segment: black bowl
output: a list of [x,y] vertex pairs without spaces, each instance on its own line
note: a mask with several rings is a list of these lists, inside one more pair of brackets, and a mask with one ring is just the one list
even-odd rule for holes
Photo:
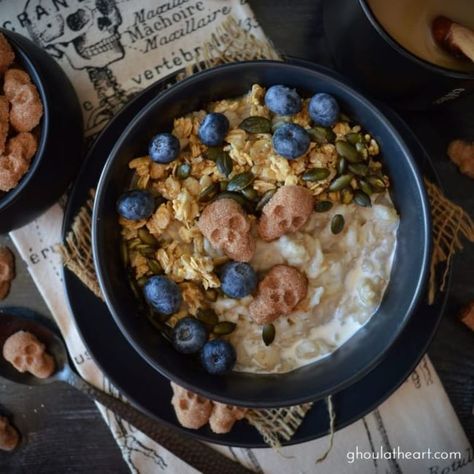
[[78,170],[82,158],[83,130],[82,112],[74,88],[60,66],[43,50],[25,37],[7,30],[0,29],[14,49],[17,63],[28,72],[40,95],[45,110],[39,126],[40,132],[38,147],[29,170],[14,189],[0,196],[0,233],[4,233],[29,223],[59,199]]
[[[407,147],[397,131],[386,117],[372,104],[342,81],[336,80],[321,72],[299,66],[269,61],[259,61],[227,65],[199,73],[179,83],[155,98],[135,118],[123,132],[113,149],[103,170],[97,191],[93,220],[93,246],[96,269],[107,304],[116,322],[133,347],[159,372],[181,385],[206,397],[231,404],[258,407],[286,406],[315,400],[340,390],[359,379],[378,364],[408,321],[423,291],[428,269],[430,250],[430,219],[428,202],[421,177]],[[389,286],[378,313],[345,344],[329,357],[287,374],[260,375],[234,372],[228,375],[218,377],[207,374],[193,358],[177,353],[143,315],[139,314],[137,302],[129,285],[120,255],[120,229],[115,208],[116,200],[129,183],[131,176],[126,163],[132,158],[146,154],[149,140],[157,131],[171,130],[173,119],[194,110],[212,100],[238,96],[247,92],[254,82],[264,85],[283,84],[296,88],[303,94],[309,95],[319,91],[326,91],[336,96],[344,111],[370,131],[380,144],[388,171],[393,183],[393,199],[401,215],[396,254]]]

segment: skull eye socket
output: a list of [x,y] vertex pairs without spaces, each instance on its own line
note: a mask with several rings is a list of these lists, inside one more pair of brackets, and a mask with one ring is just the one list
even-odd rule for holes
[[211,232],[210,237],[211,241],[219,241],[221,238],[221,233],[220,229],[216,229]]
[[243,227],[243,218],[240,216],[236,215],[236,216],[231,217],[228,222],[228,225],[230,229],[238,229],[242,227]]
[[22,358],[19,356],[18,356],[13,359],[13,364],[16,366],[21,366],[22,364]]
[[36,346],[33,344],[29,344],[24,348],[24,352],[29,355],[34,354],[36,351]]
[[108,15],[113,12],[114,6],[114,1],[108,0],[96,0],[96,6],[99,12],[103,15]]
[[298,227],[303,224],[303,218],[301,216],[297,216],[292,219],[292,226],[297,227]]
[[185,410],[189,409],[188,408],[188,403],[186,399],[180,399],[179,401],[179,405],[180,409]]
[[292,292],[288,290],[286,290],[284,294],[284,295],[283,299],[288,306],[293,306],[295,302],[295,300],[294,296]]
[[275,291],[276,292],[271,292],[269,296],[270,296],[270,300],[275,303],[278,303],[280,301],[280,297],[279,293]]
[[66,18],[66,22],[69,28],[74,31],[80,31],[88,23],[90,19],[87,13],[84,9],[78,9],[75,13],[71,14]]
[[274,215],[278,217],[282,217],[284,214],[284,207],[280,205],[277,205],[274,209]]

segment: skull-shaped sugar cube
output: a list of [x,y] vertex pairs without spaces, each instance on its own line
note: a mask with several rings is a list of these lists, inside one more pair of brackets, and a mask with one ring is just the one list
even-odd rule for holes
[[247,215],[236,201],[232,199],[219,199],[207,205],[202,213],[198,222],[198,226],[204,236],[208,239],[212,246],[224,252],[227,256],[236,261],[246,262],[250,261],[254,254],[256,244],[251,232],[251,225]]
[[263,209],[258,228],[261,238],[266,241],[270,241],[276,239],[285,234],[298,231],[304,225],[312,213],[314,204],[311,192],[305,187],[294,185],[289,185],[280,187]]
[[230,431],[236,421],[241,420],[245,415],[248,409],[240,407],[228,405],[217,402],[213,402],[213,407],[211,415],[209,419],[209,424],[212,431],[219,434],[226,433]]
[[55,369],[55,363],[53,357],[46,352],[44,344],[37,339],[35,335],[25,331],[18,331],[7,338],[3,346],[3,357],[14,366],[16,370],[23,373],[28,372],[39,378],[46,378],[52,375]]
[[171,402],[174,408],[178,420],[182,426],[191,429],[198,429],[207,424],[212,411],[212,402],[173,383],[170,384],[173,390],[173,396]]
[[285,265],[274,265],[259,284],[258,291],[256,296],[249,306],[249,314],[257,324],[269,324],[280,316],[288,314],[292,312],[299,302],[305,298],[307,293],[307,277],[293,267]]

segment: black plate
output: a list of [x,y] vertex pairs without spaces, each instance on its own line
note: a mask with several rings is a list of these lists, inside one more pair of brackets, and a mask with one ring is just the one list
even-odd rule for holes
[[[251,447],[266,447],[259,433],[247,423],[237,423],[230,433],[217,436],[206,427],[196,431],[183,429],[178,423],[170,403],[171,393],[169,382],[142,359],[120,332],[106,306],[85,287],[74,274],[65,269],[64,278],[71,309],[80,333],[90,354],[115,386],[127,397],[129,401],[148,414],[206,441],[234,446]],[[363,379],[344,390],[333,395],[336,412],[336,429],[343,428],[371,411],[391,395],[410,374],[426,351],[436,329],[445,305],[446,293],[437,296],[434,306],[427,306],[425,297],[399,338],[389,351],[383,361]],[[113,119],[97,140],[90,151],[69,199],[65,215],[63,232],[69,230],[75,215],[88,198],[89,190],[96,186],[103,166],[117,138],[136,113],[171,82],[176,77],[172,75],[152,85],[133,100]],[[293,444],[312,440],[328,433],[328,417],[324,400],[315,404],[290,442],[284,444]],[[407,126],[392,112],[384,110],[399,127],[407,143],[412,148],[422,174],[439,183],[427,155]],[[316,67],[308,62],[291,60],[307,67]],[[334,74],[329,69],[324,72]]]

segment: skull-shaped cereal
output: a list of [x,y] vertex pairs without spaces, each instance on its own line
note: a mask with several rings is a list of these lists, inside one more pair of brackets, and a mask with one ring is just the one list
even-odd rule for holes
[[312,194],[308,189],[301,186],[293,185],[289,185],[280,187],[263,209],[258,228],[261,238],[266,241],[270,241],[278,238],[286,233],[295,232],[301,228],[306,222],[312,213],[314,204]]
[[10,117],[10,122],[13,128],[19,132],[28,132],[38,125],[43,113],[43,107],[36,86],[32,84],[29,76],[26,72],[18,69],[10,69],[5,73],[4,82],[4,91],[7,98],[11,104]]
[[212,411],[212,402],[173,383],[170,384],[173,390],[173,396],[171,402],[174,408],[178,420],[182,426],[191,429],[198,429],[207,424]]
[[240,407],[228,405],[217,402],[213,402],[213,407],[211,415],[209,419],[209,424],[212,431],[219,434],[228,433],[232,428],[235,422],[242,419],[245,415],[248,409]]
[[45,345],[38,340],[35,335],[25,331],[18,331],[7,338],[3,346],[3,357],[14,366],[16,370],[23,373],[28,372],[39,378],[46,378],[52,375],[55,370],[55,363],[53,357],[45,351]]
[[5,36],[0,32],[0,75],[4,73],[13,62],[15,58],[14,52],[7,40]]
[[307,280],[305,276],[295,268],[287,265],[275,265],[267,274],[263,280],[259,283],[257,295],[249,306],[249,314],[257,324],[269,324],[280,316],[291,313],[298,303],[305,298],[307,291]]
[[10,288],[11,282],[15,276],[15,272],[14,259],[12,252],[6,247],[0,247],[0,300],[5,298],[8,293]]
[[35,138],[30,132],[22,132],[9,140],[6,147],[5,155],[0,155],[0,191],[7,192],[15,187],[26,172],[28,171],[31,159],[36,151],[37,147],[37,143]]
[[30,21],[29,27],[33,36],[40,44],[54,55],[59,56],[65,55],[74,69],[101,68],[123,58],[125,52],[120,40],[118,28],[123,21],[115,0],[88,0],[61,2],[54,0],[29,0],[25,8],[25,12]]
[[9,104],[7,98],[4,96],[0,96],[0,156],[4,151],[9,129]]
[[223,251],[227,256],[236,261],[246,262],[250,261],[254,254],[256,244],[251,232],[251,225],[247,215],[236,201],[232,199],[219,199],[208,205],[201,214],[198,224],[199,228],[203,234],[209,241],[213,247]]
[[0,450],[11,451],[17,447],[19,440],[19,434],[15,428],[10,424],[8,418],[0,416]]

